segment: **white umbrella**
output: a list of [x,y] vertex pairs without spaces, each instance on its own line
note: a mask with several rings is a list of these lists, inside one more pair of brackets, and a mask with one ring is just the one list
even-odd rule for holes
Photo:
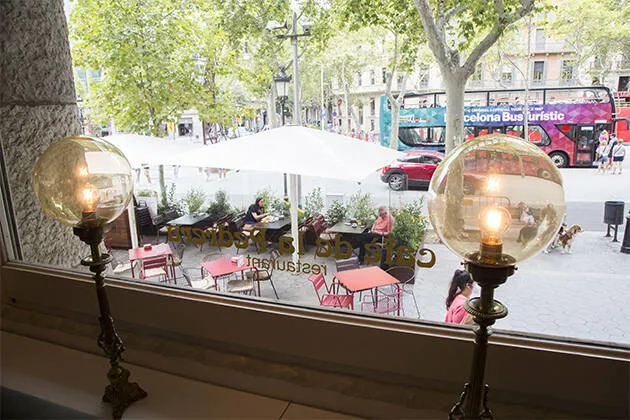
[[348,180],[359,182],[372,172],[390,163],[404,154],[394,150],[341,135],[299,126],[284,126],[216,144],[193,151],[184,152],[175,157],[184,166],[211,167],[285,173]]
[[403,156],[401,152],[341,135],[299,126],[286,126],[264,131],[252,135],[205,147],[199,150],[184,152],[175,157],[185,166],[209,167],[285,173],[290,174],[291,227],[293,238],[297,238],[297,175],[313,176],[356,181],[361,181],[371,173],[387,165],[397,158]]
[[116,134],[118,135],[105,136],[104,139],[119,148],[127,158],[133,168],[139,168],[143,165],[184,165],[175,157],[184,151],[193,152],[200,149],[204,146],[191,143],[186,140],[180,140],[176,141],[168,138],[163,138],[134,134]]

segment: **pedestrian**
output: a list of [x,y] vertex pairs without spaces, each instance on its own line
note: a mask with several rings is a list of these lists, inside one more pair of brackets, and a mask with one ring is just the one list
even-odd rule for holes
[[134,169],[136,176],[136,183],[140,183],[141,169],[143,168],[139,167],[138,168],[134,168]]
[[469,273],[466,271],[457,269],[455,271],[450,284],[448,294],[445,302],[447,311],[445,319],[445,322],[456,324],[472,324],[473,320],[471,315],[467,313],[464,306],[472,294],[474,282]]
[[525,247],[527,243],[533,239],[536,235],[538,228],[536,221],[529,207],[525,203],[521,202],[518,205],[521,210],[520,221],[526,225],[519,231],[519,235],[516,242],[522,243],[522,246]]
[[600,142],[596,152],[598,168],[597,169],[597,173],[604,173],[604,169],[606,165],[608,159],[607,150],[607,146],[608,144],[606,140],[601,140],[600,138]]
[[612,171],[612,174],[616,174],[617,168],[620,175],[622,173],[623,163],[626,151],[625,147],[623,144],[623,139],[619,138],[616,144],[612,150],[612,159],[613,159],[611,171]]
[[607,165],[604,169],[610,169],[612,172],[613,153],[613,150],[617,144],[618,140],[617,141],[616,133],[612,133],[610,136],[610,141],[609,141],[607,150],[608,152],[608,158]]
[[151,184],[150,169],[150,168],[148,165],[144,164],[142,165],[144,172],[144,174],[146,178],[148,183]]
[[599,141],[600,143],[603,141],[607,143],[608,143],[609,139],[609,135],[607,131],[605,129],[601,131],[599,135]]

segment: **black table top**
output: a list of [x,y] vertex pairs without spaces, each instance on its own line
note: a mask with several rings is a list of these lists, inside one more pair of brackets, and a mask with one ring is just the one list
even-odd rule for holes
[[212,216],[206,213],[198,215],[188,214],[175,219],[168,222],[168,225],[175,226],[193,226],[198,223],[211,219]]
[[327,232],[335,233],[348,234],[361,234],[368,228],[359,226],[354,229],[351,225],[347,225],[345,221],[342,221],[327,229]]
[[263,229],[264,228],[270,230],[278,230],[282,229],[291,224],[290,219],[291,218],[285,218],[276,221],[267,223],[265,222],[259,222],[253,225],[251,225],[255,228]]

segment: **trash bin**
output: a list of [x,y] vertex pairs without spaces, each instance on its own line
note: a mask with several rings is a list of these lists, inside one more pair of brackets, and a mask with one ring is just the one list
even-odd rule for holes
[[604,224],[615,225],[623,225],[624,216],[624,201],[605,201]]

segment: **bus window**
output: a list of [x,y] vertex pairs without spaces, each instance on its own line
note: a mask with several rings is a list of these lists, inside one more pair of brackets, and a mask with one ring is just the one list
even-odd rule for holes
[[518,137],[523,137],[523,125],[507,125],[509,126],[505,126],[505,134],[506,134]]
[[474,127],[464,127],[464,136],[465,140],[470,140],[474,138],[475,136],[475,131]]
[[439,107],[446,107],[446,94],[437,94],[435,95],[436,99],[436,106]]
[[537,105],[538,104],[543,104],[544,102],[544,92],[542,91],[529,91],[528,94],[528,103],[531,104]]
[[468,92],[465,94],[464,105],[467,106],[487,106],[487,92]]
[[528,130],[529,132],[529,141],[537,145],[541,146],[545,146],[551,144],[550,139],[548,135],[542,127],[537,125],[530,125]]
[[572,139],[573,139],[574,136],[573,131],[574,125],[572,124],[556,124],[556,128],[558,128],[563,134]]
[[444,143],[445,141],[444,133],[445,131],[445,127],[432,127],[430,130],[430,134],[427,138],[428,141],[434,143]]

